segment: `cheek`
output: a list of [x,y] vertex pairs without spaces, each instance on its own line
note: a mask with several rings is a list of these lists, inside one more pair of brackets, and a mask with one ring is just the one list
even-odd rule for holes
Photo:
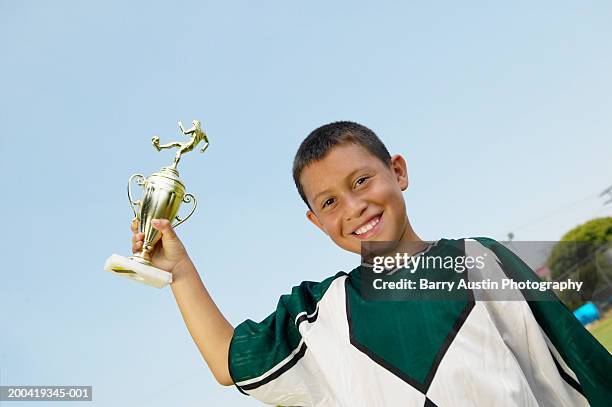
[[397,194],[392,185],[386,184],[378,185],[371,190],[370,196],[374,202],[381,205],[386,204],[396,204],[397,198]]
[[342,219],[340,215],[331,218],[327,220],[326,225],[326,229],[330,238],[337,244],[343,248],[348,249],[346,246],[347,244],[347,240],[350,240],[350,236],[345,236],[343,232],[342,225]]
[[387,184],[379,189],[376,194],[376,201],[380,203],[386,214],[387,224],[383,233],[384,239],[393,240],[395,235],[396,229],[403,221],[403,216],[405,209],[405,205],[403,195],[399,188],[394,188],[394,185]]
[[332,237],[339,234],[341,230],[338,216],[334,214],[330,214],[325,216],[321,218],[321,223],[327,233]]

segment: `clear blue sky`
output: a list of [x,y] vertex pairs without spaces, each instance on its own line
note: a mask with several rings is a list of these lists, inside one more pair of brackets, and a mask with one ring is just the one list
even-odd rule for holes
[[232,323],[263,318],[273,309],[280,295],[302,280],[318,280],[359,263],[354,255],[343,253],[308,223],[290,175],[291,161],[301,139],[315,127],[333,120],[356,120],[376,130],[392,152],[405,154],[412,182],[405,195],[409,216],[417,233],[424,239],[489,236],[502,240],[512,230],[518,240],[554,240],[582,221],[612,213],[596,195],[612,182],[612,6],[608,1],[430,2],[232,2],[8,1],[0,2],[0,139],[3,213],[0,360],[0,382],[4,385],[94,385],[94,402],[85,406],[176,406],[257,405],[254,400],[215,383],[186,330],[169,289],[157,290],[102,272],[103,261],[112,253],[130,254],[130,211],[125,194],[126,179],[134,172],[152,173],[170,162],[172,153],[156,153],[149,143],[154,133],[167,141],[179,138],[175,122],[200,119],[212,142],[208,153],[186,155],[181,164],[182,179],[200,201],[196,215],[178,229],[212,295]]

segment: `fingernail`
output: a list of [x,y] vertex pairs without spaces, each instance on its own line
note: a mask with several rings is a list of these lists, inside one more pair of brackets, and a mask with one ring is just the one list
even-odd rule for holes
[[151,221],[152,225],[157,226],[158,226],[160,222],[158,219],[154,219],[152,220]]

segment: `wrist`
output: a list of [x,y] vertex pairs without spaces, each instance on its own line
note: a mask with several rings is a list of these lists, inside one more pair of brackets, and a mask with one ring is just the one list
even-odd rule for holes
[[178,261],[175,265],[170,271],[172,275],[174,281],[182,277],[187,274],[195,272],[195,267],[192,262],[189,256],[185,256],[182,260]]

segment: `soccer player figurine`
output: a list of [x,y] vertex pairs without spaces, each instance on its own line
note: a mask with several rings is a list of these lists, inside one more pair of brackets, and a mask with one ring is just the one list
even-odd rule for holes
[[152,142],[155,148],[159,151],[163,149],[173,148],[175,147],[179,149],[176,154],[173,164],[170,168],[176,169],[182,155],[183,154],[192,151],[202,139],[207,144],[199,151],[202,153],[208,148],[209,144],[208,138],[201,128],[201,123],[197,119],[192,121],[193,126],[189,129],[185,130],[181,121],[178,122],[178,126],[184,135],[191,135],[190,140],[185,142],[173,142],[162,145],[160,145],[160,140],[158,136],[152,137]]

